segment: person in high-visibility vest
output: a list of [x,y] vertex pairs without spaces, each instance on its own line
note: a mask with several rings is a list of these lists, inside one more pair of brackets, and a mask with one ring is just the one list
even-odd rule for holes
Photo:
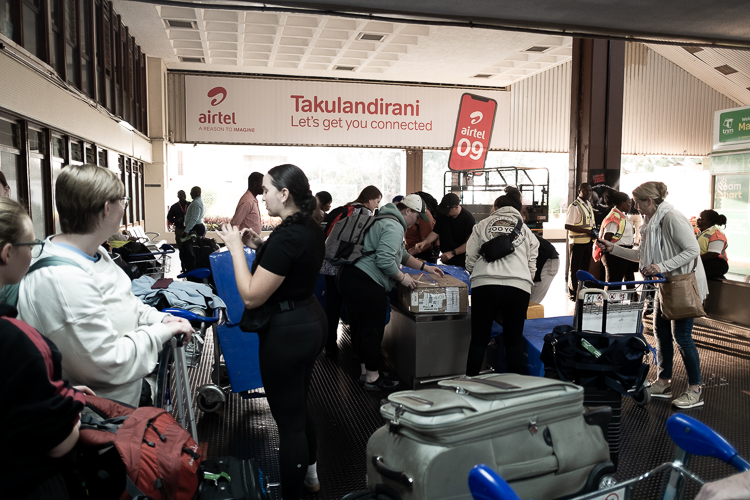
[[568,295],[570,300],[575,301],[578,284],[576,276],[577,271],[581,269],[588,271],[591,259],[593,242],[590,234],[595,225],[593,208],[589,202],[592,193],[591,186],[587,183],[582,183],[578,189],[578,198],[568,207],[565,228],[569,232],[570,256],[568,287]]
[[726,226],[727,220],[725,216],[713,210],[706,210],[701,212],[696,222],[700,232],[696,235],[700,248],[700,254],[707,278],[722,279],[728,270],[728,257],[726,251],[728,244],[726,236],[718,227],[719,225]]
[[[605,200],[611,210],[603,221],[599,234],[601,238],[624,248],[633,248],[634,240],[634,229],[627,214],[631,209],[631,200],[627,193],[613,191],[605,195]],[[593,257],[595,261],[602,261],[605,268],[607,282],[617,282],[626,280],[628,275],[632,276],[639,266],[635,263],[611,254],[603,254],[598,246],[593,247]],[[634,288],[633,286],[627,288]]]

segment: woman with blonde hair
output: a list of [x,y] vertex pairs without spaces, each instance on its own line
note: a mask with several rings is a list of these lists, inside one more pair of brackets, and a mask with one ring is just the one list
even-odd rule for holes
[[[646,277],[657,275],[670,276],[685,274],[695,271],[700,299],[704,300],[708,293],[706,279],[700,256],[700,248],[688,219],[665,200],[668,193],[666,184],[660,182],[647,182],[637,187],[632,193],[639,211],[645,218],[641,231],[641,244],[638,249],[629,249],[599,238],[597,242],[602,251],[626,259],[639,262],[642,274]],[[672,395],[671,384],[674,350],[673,341],[677,343],[687,372],[689,386],[683,394],[671,402],[675,407],[686,409],[704,405],[699,355],[692,338],[693,319],[667,320],[662,316],[661,295],[657,290],[653,316],[654,328],[657,342],[658,379],[647,388],[652,398],[670,399]]]
[[[57,257],[71,261],[73,265],[59,265],[44,267],[26,276],[20,284],[18,299],[19,316],[46,337],[56,343],[63,357],[61,374],[76,384],[86,384],[102,396],[136,406],[141,402],[141,393],[148,394],[147,385],[142,382],[155,368],[162,345],[172,337],[184,334],[183,342],[188,342],[193,329],[186,320],[162,313],[142,303],[132,292],[130,280],[100,244],[118,231],[129,200],[124,194],[124,185],[111,170],[93,165],[64,167],[56,182],[55,192],[62,233],[46,238],[40,258]],[[151,404],[146,395],[143,404]]]

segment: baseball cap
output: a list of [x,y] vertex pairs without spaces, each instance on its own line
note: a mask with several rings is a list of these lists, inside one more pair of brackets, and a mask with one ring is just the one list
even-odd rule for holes
[[412,194],[405,196],[400,202],[409,208],[418,212],[419,212],[419,215],[424,221],[429,222],[429,218],[425,212],[426,208],[424,202],[420,196],[416,194]]
[[453,208],[460,204],[460,199],[455,193],[449,193],[444,196],[439,205],[437,209],[438,213],[445,215]]

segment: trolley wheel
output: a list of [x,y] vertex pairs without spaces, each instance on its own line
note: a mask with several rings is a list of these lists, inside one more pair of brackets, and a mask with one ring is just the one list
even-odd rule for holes
[[226,396],[219,386],[211,384],[202,385],[198,390],[197,405],[200,410],[207,413],[216,412],[222,408],[226,400]]
[[206,413],[212,413],[218,411],[223,408],[224,402],[219,402],[209,403],[203,396],[199,394],[197,398],[197,405],[200,410]]
[[647,405],[650,403],[651,399],[650,393],[649,393],[644,386],[638,393],[633,396],[633,401],[634,399],[635,404],[642,407]]
[[[223,387],[230,385],[230,381],[227,368],[224,362],[220,362],[218,384]],[[211,380],[216,382],[216,367],[214,364],[211,374]]]

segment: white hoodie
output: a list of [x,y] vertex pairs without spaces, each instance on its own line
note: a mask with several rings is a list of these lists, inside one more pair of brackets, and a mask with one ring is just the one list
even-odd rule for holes
[[[533,277],[536,271],[536,261],[538,253],[539,243],[531,230],[523,223],[521,233],[513,242],[515,251],[503,258],[489,263],[479,255],[479,249],[485,243],[502,232],[510,232],[522,218],[520,213],[512,207],[502,207],[480,222],[475,226],[467,243],[466,254],[466,268],[471,274],[471,286],[498,285],[512,286],[530,293],[533,283]],[[506,230],[498,232],[496,228],[502,228]]]

